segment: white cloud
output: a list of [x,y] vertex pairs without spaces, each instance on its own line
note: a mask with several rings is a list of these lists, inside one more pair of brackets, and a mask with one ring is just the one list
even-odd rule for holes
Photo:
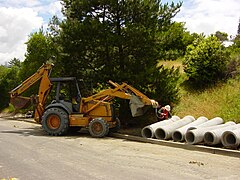
[[49,6],[49,13],[52,15],[56,15],[61,16],[62,15],[61,12],[62,6],[60,2],[61,1],[55,1],[57,2],[52,2]]
[[33,7],[41,4],[42,3],[38,0],[6,0],[8,1],[4,1],[0,2],[0,5],[6,7],[13,7],[17,8],[26,7]]
[[0,7],[0,60],[0,64],[1,64],[14,58],[14,57],[19,58],[23,61],[24,54],[26,50],[26,46],[25,43],[27,40],[28,36],[34,29],[38,29],[42,25],[43,21],[43,18],[39,17],[37,13],[35,12],[30,8],[12,8]]
[[180,12],[175,18],[176,21],[186,22],[187,29],[191,32],[203,33],[207,35],[215,33],[216,31],[220,31],[228,33],[228,35],[236,35],[239,21],[240,13],[240,5],[239,0],[227,0],[229,1],[223,0],[189,0],[184,2]]
[[41,27],[46,27],[49,20],[54,14],[61,18],[61,5],[59,0],[8,0],[6,1],[0,1],[0,60],[0,64],[4,64],[8,61],[14,58],[19,58],[20,60],[24,60],[24,55],[26,52],[26,44],[25,44],[27,40],[29,35],[33,32],[37,30]]

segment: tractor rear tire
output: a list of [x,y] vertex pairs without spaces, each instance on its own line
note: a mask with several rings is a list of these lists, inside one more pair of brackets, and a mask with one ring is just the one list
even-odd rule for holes
[[67,112],[62,109],[58,108],[48,108],[44,113],[42,117],[42,126],[45,131],[50,135],[54,136],[58,136],[63,135],[67,133],[69,129],[69,121]]
[[92,120],[89,124],[89,132],[93,138],[94,137],[100,138],[106,136],[109,132],[109,126],[106,121],[102,118],[96,118]]

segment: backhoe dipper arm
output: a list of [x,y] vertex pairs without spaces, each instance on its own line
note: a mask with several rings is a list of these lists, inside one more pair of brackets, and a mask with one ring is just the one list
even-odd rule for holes
[[[24,108],[31,103],[30,102],[30,101],[34,101],[35,105],[36,105],[34,118],[36,122],[40,123],[41,117],[44,111],[44,107],[46,100],[47,97],[51,89],[52,85],[49,78],[53,65],[54,64],[43,64],[37,71],[36,73],[35,73],[11,91],[10,92],[10,100],[11,104],[13,104],[15,108],[20,109]],[[37,97],[30,97],[32,98],[20,96],[21,94],[27,90],[32,86],[39,81],[40,79],[41,81],[40,82],[39,89]]]
[[10,91],[10,96],[11,98],[16,97],[20,95],[41,79],[44,75],[49,75],[53,66],[53,64],[43,64],[37,71],[36,73],[35,73],[23,82],[18,86],[17,87]]

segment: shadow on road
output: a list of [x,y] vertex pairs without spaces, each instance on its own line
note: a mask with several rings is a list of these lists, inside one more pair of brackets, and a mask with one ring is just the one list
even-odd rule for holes
[[[3,121],[13,121],[24,122],[29,123],[36,124],[36,127],[22,128],[18,128],[18,126],[13,126],[17,129],[11,130],[1,130],[0,133],[11,134],[18,134],[22,136],[44,136],[53,137],[55,136],[51,136],[46,132],[42,129],[41,125],[35,122],[34,119],[30,118],[17,117],[7,116],[3,117],[0,117],[0,122]],[[83,128],[79,131],[70,131],[65,135],[59,137],[64,137],[65,139],[69,139],[88,138],[93,138],[89,133],[87,129],[85,128]],[[104,137],[106,138],[100,138],[102,139],[106,139],[111,137]]]
[[[49,135],[43,130],[41,126],[37,127],[34,127],[21,129],[17,129],[17,127],[16,126],[16,130],[1,130],[0,133],[11,134],[18,134],[22,136],[42,136],[55,137]],[[92,138],[88,132],[88,131],[84,129],[85,130],[81,130],[78,132],[69,132],[65,135],[59,137],[63,137],[67,139],[75,139],[84,137],[88,138]]]
[[35,124],[39,124],[37,123],[31,118],[16,117],[6,116],[8,117],[0,117],[0,122],[3,121],[15,121],[26,122]]
[[32,128],[26,128],[22,129],[10,130],[4,130],[0,131],[0,135],[1,133],[12,134],[10,133],[18,134],[24,136],[43,136],[47,135],[43,130],[41,127],[36,127]]

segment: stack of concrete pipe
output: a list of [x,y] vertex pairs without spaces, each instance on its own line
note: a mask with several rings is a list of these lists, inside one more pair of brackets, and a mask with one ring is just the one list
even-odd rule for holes
[[[204,135],[204,143],[210,145],[216,145],[222,143],[225,147],[230,146],[230,147],[232,146],[227,144],[230,142],[236,141],[237,140],[231,140],[233,139],[228,137],[231,137],[227,134],[232,134],[232,132],[230,131],[236,130],[240,128],[240,124],[238,124],[232,123],[232,125],[224,127],[225,128],[216,129],[207,131]],[[239,135],[238,137],[240,137]]]
[[155,130],[160,127],[171,124],[172,123],[181,119],[177,116],[172,116],[172,118],[170,119],[158,122],[145,127],[142,129],[141,133],[144,138],[154,138],[155,136]]
[[197,119],[197,120],[190,123],[182,127],[175,130],[172,135],[172,139],[175,141],[184,141],[185,139],[185,135],[188,129],[191,129],[196,127],[206,122],[207,121],[209,120],[205,117],[202,116]]
[[174,133],[175,130],[188,124],[196,120],[195,119],[193,116],[185,116],[184,118],[167,125],[160,127],[155,130],[155,137],[158,139],[163,139],[161,140],[165,139],[166,140],[171,138],[173,133]]
[[196,144],[203,143],[207,145],[216,145],[221,143],[225,147],[236,148],[240,146],[240,124],[237,124],[231,121],[226,123],[224,123],[223,119],[219,117],[214,118],[209,120],[205,117],[201,116],[197,120],[192,116],[186,116],[181,119],[177,116],[173,116],[171,119],[158,122],[150,125],[143,128],[141,133],[144,138],[155,138],[163,140],[167,140],[172,139],[175,141],[185,141],[189,144]]
[[224,128],[228,126],[234,125],[236,123],[232,122],[228,122],[224,124],[221,124],[213,126],[203,127],[199,127],[199,128],[187,131],[185,139],[188,144],[197,144],[203,142],[205,133],[210,130],[214,130]]

